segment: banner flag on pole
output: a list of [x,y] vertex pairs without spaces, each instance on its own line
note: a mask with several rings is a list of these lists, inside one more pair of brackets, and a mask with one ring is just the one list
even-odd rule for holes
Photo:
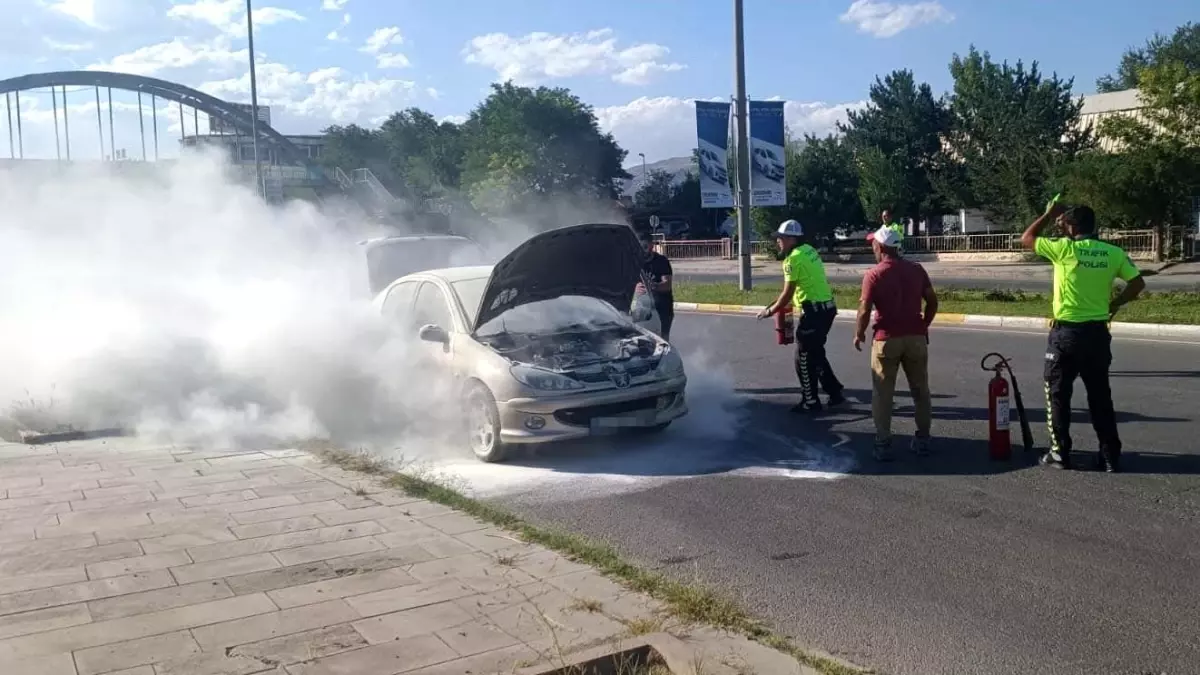
[[730,208],[734,206],[727,161],[731,104],[727,102],[701,101],[695,101],[698,140],[697,153],[702,208]]
[[783,101],[749,101],[749,147],[751,154],[751,206],[782,206],[787,204],[786,189],[785,121]]

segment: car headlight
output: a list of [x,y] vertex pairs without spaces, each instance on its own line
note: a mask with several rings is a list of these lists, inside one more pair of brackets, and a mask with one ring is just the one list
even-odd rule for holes
[[584,384],[578,381],[560,374],[528,366],[517,365],[511,368],[512,375],[519,383],[534,389],[546,391],[564,391],[575,390],[584,388]]
[[681,356],[669,345],[665,345],[662,352],[658,368],[657,370],[662,377],[674,377],[683,374],[684,370],[684,366]]

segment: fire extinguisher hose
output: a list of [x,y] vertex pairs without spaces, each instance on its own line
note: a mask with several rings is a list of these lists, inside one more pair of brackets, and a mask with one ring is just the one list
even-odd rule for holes
[[[1011,382],[1019,420],[1021,428],[1023,444],[1026,452],[1031,452],[1035,449],[1032,434],[1017,381],[1007,358],[998,353],[992,352],[983,356],[980,365],[984,371],[1000,373],[1002,369],[1007,373],[1009,381]],[[994,357],[997,361],[989,366],[987,361]]]

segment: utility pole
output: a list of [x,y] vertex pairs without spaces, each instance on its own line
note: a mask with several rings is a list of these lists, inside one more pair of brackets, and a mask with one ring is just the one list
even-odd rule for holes
[[258,111],[256,77],[254,45],[253,38],[252,7],[252,0],[246,0],[249,62],[249,69],[251,93],[252,143],[257,188],[261,196],[265,199],[266,193],[259,156],[257,127],[258,119]]
[[737,223],[739,270],[739,288],[744,291],[752,290],[751,269],[750,222],[750,164],[748,142],[748,103],[746,94],[743,7],[743,0],[734,0],[736,97],[735,101],[737,166],[735,201],[737,209]]

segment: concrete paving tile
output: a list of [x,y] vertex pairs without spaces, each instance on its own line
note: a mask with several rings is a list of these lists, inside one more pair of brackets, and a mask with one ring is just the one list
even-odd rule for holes
[[570,560],[555,551],[540,549],[532,552],[519,554],[514,557],[514,565],[523,572],[539,579],[562,576],[582,572],[595,572],[590,567]]
[[42,608],[69,604],[151,590],[176,585],[173,579],[166,569],[99,580],[75,582],[0,596],[0,615],[17,613]]
[[89,601],[87,605],[93,621],[101,621],[156,612],[183,606],[208,602],[232,597],[235,593],[223,580],[210,580],[179,586],[171,586],[159,589]]
[[345,509],[329,513],[323,513],[316,516],[328,526],[345,524],[370,520],[380,520],[399,517],[403,515],[395,507],[377,506],[355,509]]
[[382,526],[370,521],[348,525],[300,531],[251,539],[247,539],[189,548],[188,553],[195,562],[201,562],[241,556],[255,553],[275,551],[361,537],[387,532]]
[[350,651],[289,667],[288,672],[293,675],[391,675],[446,661],[455,657],[455,652],[437,637],[432,635],[426,635]]
[[[270,484],[268,480],[262,479],[237,478],[232,480],[194,485],[183,485],[173,484],[153,492],[159,499],[186,499],[192,497],[226,493],[244,490],[255,490],[262,486]],[[257,498],[262,498],[267,495],[260,495],[256,492]]]
[[77,604],[54,607],[0,617],[0,639],[14,637],[88,623],[92,619],[85,604]]
[[452,513],[444,515],[431,517],[423,519],[424,524],[435,528],[444,533],[451,535],[459,535],[489,528],[487,524],[475,518],[459,513]]
[[26,528],[6,529],[0,526],[0,544],[25,542],[35,540],[36,538],[33,525]]
[[347,490],[314,476],[312,480],[298,483],[279,484],[263,479],[263,484],[254,488],[254,492],[261,498],[282,495],[299,495],[316,490],[326,490],[334,492],[338,495],[345,494]]
[[147,555],[159,553],[165,553],[237,540],[229,529],[223,528],[220,529],[208,529],[181,533],[148,539],[144,539],[139,542]]
[[81,499],[88,501],[101,501],[105,499],[120,496],[135,495],[139,495],[150,492],[153,487],[157,487],[153,481],[148,483],[139,483],[100,488],[88,489],[83,490],[83,496]]
[[336,558],[324,561],[335,570],[352,570],[362,573],[372,571],[380,571],[409,565],[434,559],[430,553],[418,545],[398,548],[390,548],[342,558]]
[[77,675],[74,660],[69,652],[17,659],[5,659],[0,656],[0,673],[8,673],[24,675]]
[[222,652],[231,647],[349,622],[357,618],[357,614],[344,600],[335,599],[313,605],[288,609],[237,620],[194,628],[192,634],[205,652]]
[[270,553],[262,553],[253,555],[181,566],[169,569],[179,584],[183,584],[224,577],[242,575],[282,567],[279,561]]
[[306,515],[297,517],[271,521],[249,525],[238,525],[232,528],[232,532],[240,539],[248,539],[299,531],[322,528],[326,525],[314,515]]
[[142,555],[142,548],[135,542],[123,542],[99,546],[70,550],[33,554],[0,559],[0,577],[21,575],[56,569]]
[[[275,520],[280,520],[300,516],[322,514],[334,511],[341,511],[346,509],[335,501],[322,501],[288,506],[243,512],[233,514],[234,519],[241,525],[246,525]],[[289,495],[272,499],[294,498]]]
[[189,496],[180,498],[180,500],[187,508],[253,500],[261,497],[249,488],[235,491]]
[[37,534],[39,538],[47,538],[79,533],[96,532],[103,530],[124,529],[144,525],[149,525],[152,521],[146,513],[131,513],[112,515],[102,511],[97,513],[92,512],[59,514],[57,525],[37,528]]
[[458,659],[406,672],[405,675],[489,675],[511,673],[528,664],[538,660],[542,657],[537,651],[523,644],[516,645],[481,653],[472,656]]
[[413,577],[421,581],[434,581],[442,579],[457,579],[473,587],[478,583],[486,582],[490,586],[517,586],[532,583],[536,579],[516,567],[502,564],[492,557],[477,552],[447,558],[439,559],[413,565],[407,570]]
[[[417,545],[429,552],[434,559],[440,559],[464,555],[475,552],[473,548],[463,543],[453,536],[444,534],[439,536],[425,538],[419,541]],[[400,534],[394,533],[390,535],[380,535],[390,537],[400,537]]]
[[433,502],[420,500],[408,503],[400,507],[404,512],[404,514],[421,519],[453,513],[456,513],[452,508]]
[[263,662],[271,661],[287,665],[304,661],[309,661],[367,646],[367,641],[349,624],[340,624],[309,631],[283,636],[253,643],[240,645],[231,650],[231,654],[255,658]]
[[550,608],[564,608],[572,603],[572,598],[559,589],[544,582],[536,582],[522,586],[515,586],[484,593],[480,593],[455,600],[456,603],[477,618],[485,618],[502,611],[526,604]]
[[96,511],[104,509],[116,509],[113,507],[140,505],[156,502],[157,498],[148,490],[137,493],[118,495],[104,498],[88,499],[71,502],[71,511],[78,512]]
[[24,497],[10,497],[0,500],[0,515],[12,511],[42,506],[56,506],[76,500],[83,500],[83,493],[79,491],[56,492],[46,491]]
[[474,594],[474,590],[456,580],[442,580],[442,581],[411,584],[350,597],[346,600],[364,618],[462,598]]
[[443,629],[435,629],[434,634],[441,639],[461,656],[470,656],[520,644],[519,640],[506,633],[489,620],[472,620],[461,624]]
[[99,482],[93,479],[86,479],[82,480],[60,481],[45,481],[41,484],[34,484],[7,488],[8,499],[42,496],[50,497],[57,494],[66,494],[77,493],[81,495],[84,490],[101,488]]
[[379,644],[399,639],[412,637],[462,625],[475,621],[474,617],[452,601],[448,601],[356,621],[352,625],[370,644]]
[[74,655],[79,675],[96,675],[122,669],[151,664],[160,661],[179,659],[199,652],[199,648],[195,641],[187,631],[171,633],[78,650]]
[[[301,506],[300,502],[290,495],[281,495],[281,496],[193,507],[186,509],[185,514],[198,513],[205,513],[211,515],[230,515],[256,513],[282,508]],[[173,512],[167,512],[160,515],[158,512],[152,512],[151,517],[158,521],[172,517]]]
[[412,497],[396,490],[389,489],[385,489],[371,494],[372,499],[381,504],[387,506],[398,506],[410,504],[421,500],[418,498]]
[[227,577],[225,581],[235,593],[239,595],[256,592],[264,592],[312,583],[342,576],[325,562],[316,562],[307,564],[287,567]]
[[52,552],[74,550],[96,546],[97,540],[93,533],[85,533],[47,539],[6,543],[0,543],[0,558],[7,558],[26,555],[33,555]]
[[327,600],[351,597],[400,587],[416,583],[412,577],[399,568],[377,572],[346,575],[296,586],[271,591],[266,594],[281,608],[288,608],[315,604]]
[[196,514],[192,517],[180,518],[166,523],[146,524],[133,527],[98,530],[95,534],[100,545],[123,541],[148,540],[180,534],[202,532],[227,528],[230,525],[236,524],[229,517],[222,514],[213,515],[207,514]]
[[155,675],[154,666],[139,666],[134,668],[110,672],[104,675]]
[[45,518],[71,512],[70,502],[61,502],[42,505],[33,505],[0,512],[0,526],[22,522],[37,518]]
[[0,596],[73,583],[87,580],[86,569],[82,566],[79,566],[5,578],[0,578]]
[[155,664],[155,675],[251,675],[272,673],[278,675],[283,675],[284,669],[272,658],[261,659],[249,656],[220,653],[202,653]]
[[192,605],[151,613],[98,622],[0,641],[0,659],[11,659],[67,652],[107,645],[185,630],[191,628],[275,611],[275,607],[265,595],[255,594]]
[[161,553],[148,554],[139,556],[89,564],[86,567],[89,578],[94,579],[99,579],[136,573],[170,568],[189,564],[193,562],[186,552],[181,550]]
[[538,548],[531,544],[521,541],[512,533],[493,527],[482,529],[465,533],[455,536],[458,541],[490,554],[496,554],[517,555],[534,552]]
[[385,549],[386,547],[371,536],[367,536],[281,550],[274,552],[275,557],[285,565],[294,565],[317,561],[350,556]]

